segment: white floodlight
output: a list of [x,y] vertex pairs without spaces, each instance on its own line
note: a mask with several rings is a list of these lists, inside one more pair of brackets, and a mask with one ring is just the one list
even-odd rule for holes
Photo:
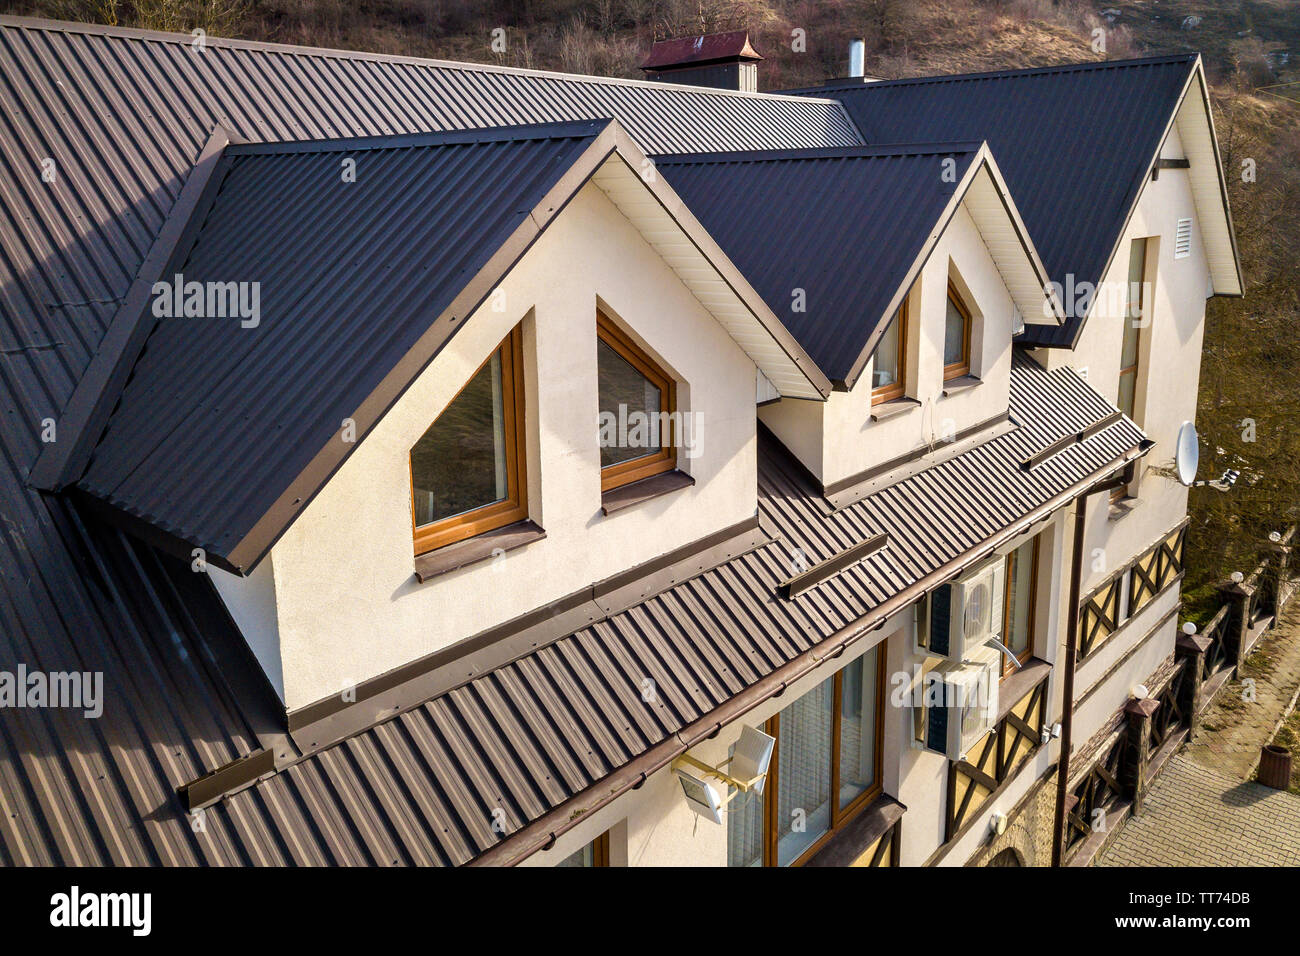
[[740,781],[758,781],[752,784],[753,789],[761,794],[775,746],[775,738],[746,724],[742,730],[741,735],[735,746],[728,768],[728,775]]
[[[730,757],[719,767],[714,767],[686,753],[679,756],[673,763],[672,769],[680,779],[687,801],[696,813],[718,823],[722,823],[722,808],[739,793],[753,791],[762,792],[774,750],[775,738],[749,726],[744,726]],[[705,777],[711,777],[725,784],[732,791],[724,798],[705,780],[684,768],[690,768]],[[722,766],[729,767],[729,772],[722,770]]]
[[722,824],[722,801],[718,793],[709,783],[676,767],[674,771],[680,780],[687,803],[695,813],[718,824]]

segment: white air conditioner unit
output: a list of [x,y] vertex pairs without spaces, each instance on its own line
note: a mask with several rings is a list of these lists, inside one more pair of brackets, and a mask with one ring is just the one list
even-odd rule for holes
[[1003,599],[1005,584],[1005,558],[999,557],[959,579],[939,586],[928,597],[928,616],[923,610],[918,616],[915,652],[956,662],[964,661],[991,638],[1000,638],[1003,625]]
[[942,753],[952,760],[963,759],[968,751],[993,728],[998,716],[998,693],[1000,674],[1000,655],[994,648],[980,648],[967,662],[944,662],[926,675],[925,699],[924,744],[926,748]]

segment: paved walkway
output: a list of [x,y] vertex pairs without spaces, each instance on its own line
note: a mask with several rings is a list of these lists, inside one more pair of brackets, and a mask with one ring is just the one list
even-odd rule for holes
[[1141,816],[1129,818],[1096,863],[1101,866],[1300,866],[1300,797],[1249,781],[1262,744],[1267,742],[1300,683],[1300,600],[1291,600],[1278,626],[1265,636],[1242,670],[1241,677],[1254,680],[1255,700],[1244,702],[1242,680],[1235,680],[1221,690],[1203,716],[1203,729],[1180,753],[1172,757],[1150,787]]
[[1173,756],[1149,790],[1142,816],[1130,818],[1097,863],[1101,866],[1300,866],[1300,797],[1252,782],[1244,782],[1206,769],[1186,753]]

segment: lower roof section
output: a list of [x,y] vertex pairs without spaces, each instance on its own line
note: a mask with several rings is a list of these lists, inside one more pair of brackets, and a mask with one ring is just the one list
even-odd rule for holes
[[[1016,428],[834,513],[796,461],[768,434],[760,440],[760,524],[767,542],[635,605],[489,671],[334,744],[303,754],[267,720],[256,689],[226,679],[228,665],[214,663],[240,639],[203,581],[115,535],[110,544],[122,552],[113,568],[84,569],[85,625],[57,660],[41,658],[21,634],[4,633],[10,660],[106,668],[106,711],[97,722],[48,711],[18,710],[0,726],[0,861],[7,863],[262,863],[431,864],[512,863],[545,845],[572,820],[623,793],[724,722],[732,721],[942,581],[1072,498],[1147,447],[1141,432],[1067,368],[1049,373],[1020,355],[1013,366],[1011,415]],[[271,747],[280,770],[207,806],[199,830],[182,810],[174,790],[233,758]],[[889,545],[790,601],[780,596],[795,547],[816,562],[885,531]],[[1025,471],[1025,460],[1104,421],[1111,422]],[[641,683],[650,676],[660,689],[653,704],[641,700]],[[494,811],[504,811],[505,834],[493,830]]]

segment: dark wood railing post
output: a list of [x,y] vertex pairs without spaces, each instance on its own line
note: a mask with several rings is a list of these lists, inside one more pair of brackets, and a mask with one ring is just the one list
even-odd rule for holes
[[1205,667],[1206,653],[1212,644],[1212,638],[1201,633],[1191,634],[1180,633],[1176,639],[1175,656],[1186,670],[1186,677],[1180,688],[1180,698],[1179,705],[1189,716],[1189,739],[1198,731],[1200,723],[1201,690],[1207,676]]
[[[1287,591],[1287,585],[1289,574],[1290,557],[1292,549],[1288,544],[1277,544],[1275,548],[1271,586],[1273,591],[1273,614],[1279,618],[1285,600],[1288,596]],[[1285,541],[1290,541],[1291,536],[1289,532]]]
[[1240,582],[1228,582],[1220,585],[1219,590],[1229,607],[1228,615],[1223,634],[1225,657],[1236,672],[1244,662],[1249,646],[1250,618],[1250,603],[1255,591],[1255,586]]
[[1134,815],[1140,813],[1145,792],[1150,756],[1150,744],[1151,718],[1160,705],[1158,700],[1151,698],[1139,699],[1130,699],[1124,708],[1128,727],[1128,744],[1121,767],[1120,783],[1124,788],[1127,796],[1132,802]]

